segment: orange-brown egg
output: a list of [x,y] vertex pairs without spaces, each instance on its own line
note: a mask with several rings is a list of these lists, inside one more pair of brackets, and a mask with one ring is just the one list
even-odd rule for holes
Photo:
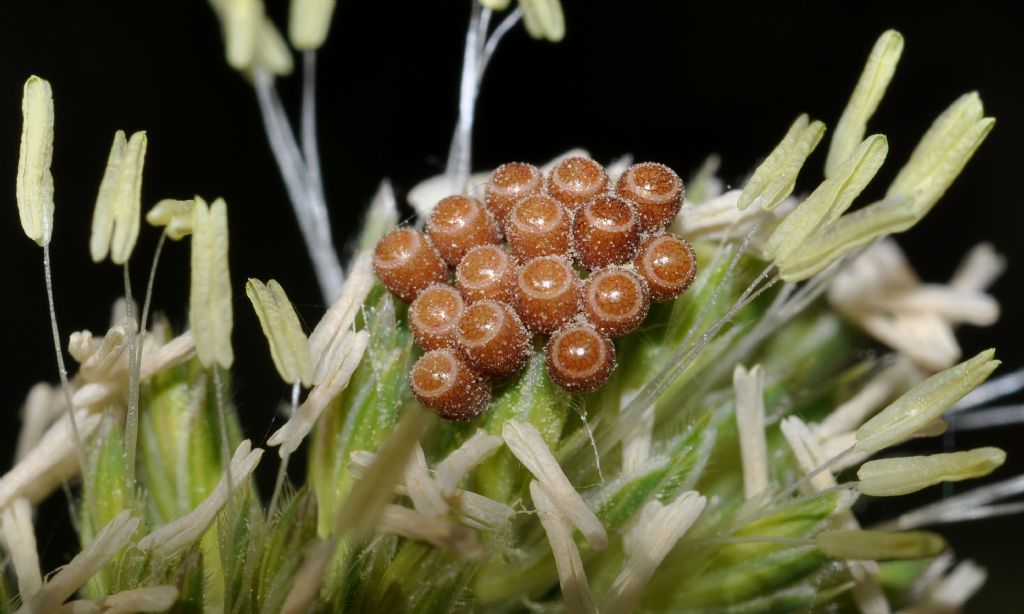
[[675,235],[666,233],[652,236],[644,240],[634,261],[635,270],[646,282],[651,294],[651,299],[656,302],[667,301],[683,293],[693,281],[697,266],[695,254],[690,244]]
[[467,307],[459,321],[457,332],[458,345],[469,365],[480,372],[493,377],[505,377],[514,373],[524,366],[529,357],[531,349],[529,334],[512,308],[504,303],[491,300],[480,300]]
[[456,195],[443,198],[432,211],[426,225],[426,232],[443,259],[451,266],[456,266],[470,249],[478,245],[497,244],[501,241],[496,223],[481,202],[468,196]]
[[617,197],[605,195],[597,197],[583,205],[575,216],[573,226],[573,245],[576,257],[584,268],[591,270],[615,264],[623,264],[631,260],[636,253],[640,240],[639,220],[635,209],[626,201]]
[[531,164],[516,162],[501,165],[491,173],[487,182],[485,200],[487,207],[501,225],[508,213],[518,200],[529,194],[539,192],[543,186],[543,176],[538,168]]
[[456,421],[468,421],[479,415],[487,406],[491,397],[490,381],[474,371],[450,348],[428,351],[414,365],[410,374],[410,385],[413,393],[421,403],[446,419]]
[[522,260],[549,255],[564,255],[569,252],[571,245],[571,214],[565,207],[549,196],[542,194],[533,194],[522,199],[513,208],[504,223],[505,236],[513,252]]
[[671,168],[659,163],[648,162],[631,165],[616,182],[616,194],[632,203],[635,207],[640,219],[641,231],[651,231],[665,228],[673,221],[682,206],[684,187],[680,178]]
[[509,253],[501,247],[493,245],[476,246],[469,251],[456,268],[456,283],[466,303],[487,299],[512,303],[515,298],[515,262]]
[[545,185],[548,193],[572,211],[584,203],[605,192],[608,188],[609,179],[603,167],[592,159],[580,156],[574,156],[559,161],[549,172]]
[[373,265],[376,275],[390,291],[403,301],[410,302],[415,299],[419,292],[434,283],[445,283],[450,279],[450,275],[447,267],[435,248],[423,234],[410,228],[395,228],[379,240],[374,250]]
[[546,350],[546,361],[550,375],[556,383],[574,393],[580,394],[592,392],[598,389],[608,380],[616,365],[614,346],[609,338],[587,323],[573,322],[560,329],[550,337]]
[[649,292],[645,282],[633,271],[625,267],[615,266],[594,271],[584,282],[583,293],[583,307],[587,320],[601,332],[612,337],[617,337],[625,335],[637,328],[647,316],[650,304]]
[[517,300],[516,309],[520,317],[531,332],[542,334],[550,334],[577,315],[580,310],[580,287],[579,278],[567,259],[561,256],[542,256],[528,261],[519,267],[516,279]]
[[435,284],[422,291],[412,303],[408,313],[409,326],[418,345],[425,350],[431,350],[455,346],[457,325],[464,310],[464,303],[459,292],[449,285],[443,284]]

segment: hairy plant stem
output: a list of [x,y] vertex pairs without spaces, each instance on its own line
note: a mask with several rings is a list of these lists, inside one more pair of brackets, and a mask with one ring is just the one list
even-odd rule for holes
[[[323,186],[317,139],[316,102],[316,75],[317,55],[315,51],[306,51],[303,55],[303,77],[302,102],[300,120],[300,133],[302,153],[305,162],[307,183],[308,189],[313,192],[320,203],[325,203],[324,190]],[[326,209],[324,205],[324,215],[326,220]]]
[[130,492],[135,487],[136,479],[136,449],[138,436],[139,386],[139,369],[141,358],[141,349],[139,342],[141,329],[134,317],[134,309],[130,278],[129,265],[127,260],[123,266],[123,273],[126,315],[129,323],[128,340],[128,403],[125,426],[125,447],[124,454],[126,482]]
[[488,65],[503,37],[518,23],[522,16],[520,9],[513,10],[495,29],[488,38],[487,33],[492,15],[490,9],[482,8],[479,3],[473,1],[470,19],[466,34],[459,92],[458,118],[452,137],[445,173],[453,189],[461,192],[465,189],[472,167],[472,137],[476,106],[481,84]]
[[302,148],[301,152],[272,78],[265,70],[255,70],[254,86],[266,133],[316,274],[323,298],[329,304],[339,295],[344,279],[344,273],[333,242],[327,209],[321,184],[320,166],[315,140],[315,54],[309,51],[304,59],[304,77],[302,119]]
[[220,367],[214,364],[212,367],[214,379],[215,395],[217,408],[220,438],[222,469],[225,473],[227,486],[228,498],[228,508],[232,505],[234,489],[233,484],[233,478],[231,470],[231,453],[227,429],[226,404],[224,397],[223,383],[220,373]]
[[[129,386],[128,407],[125,426],[125,467],[128,486],[134,487],[136,472],[136,457],[138,436],[139,388],[141,376],[142,348],[142,335],[147,327],[149,312],[157,267],[166,239],[166,233],[161,233],[156,246],[148,277],[140,320],[129,338]],[[124,278],[126,305],[126,311],[129,321],[134,323],[133,312],[133,304],[128,263],[124,264]]]
[[[285,478],[287,474],[287,469],[291,454],[290,452],[285,452],[281,459],[272,495],[268,509],[268,514],[273,513],[282,490]],[[291,415],[294,415],[298,407],[301,388],[301,383],[297,381],[292,385],[291,402]],[[285,436],[285,441],[289,438]]]
[[[159,238],[155,250],[149,273],[142,311],[140,326],[140,330],[145,331],[148,324],[148,319],[157,268],[167,236],[165,231]],[[141,367],[141,354],[138,362]]]
[[[56,316],[52,277],[51,258],[49,248],[49,241],[43,245],[43,262],[45,286],[46,291],[51,329],[61,386],[65,400],[67,414],[81,472],[84,477],[86,469],[85,454],[75,415],[70,385],[61,347],[59,330]],[[77,532],[78,528],[78,518],[73,497],[66,480],[62,480],[62,487],[68,503],[70,516]],[[83,490],[87,492],[89,487],[88,480],[82,478]]]

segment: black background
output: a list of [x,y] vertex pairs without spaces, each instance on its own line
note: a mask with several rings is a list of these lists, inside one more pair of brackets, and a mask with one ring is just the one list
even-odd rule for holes
[[[540,162],[578,145],[605,162],[626,152],[664,162],[688,175],[712,151],[722,155],[722,177],[737,182],[776,143],[795,116],[804,111],[834,127],[875,38],[889,26],[902,30],[907,42],[897,76],[869,129],[888,134],[891,155],[868,197],[879,195],[935,116],[961,93],[977,88],[997,126],[959,180],[924,222],[899,238],[924,279],[946,281],[966,249],[988,239],[1010,258],[1010,269],[993,290],[1003,306],[1003,322],[988,329],[963,329],[961,339],[967,355],[995,344],[1007,370],[1024,366],[1024,343],[1015,318],[1022,311],[1020,170],[1024,167],[1024,114],[1019,21],[995,3],[839,2],[756,3],[610,2],[566,0],[567,38],[557,45],[531,40],[517,27],[497,54],[483,84],[475,142],[475,167],[487,169],[512,158]],[[0,410],[7,421],[3,443],[12,450],[20,402],[33,381],[55,378],[38,248],[19,231],[14,195],[22,82],[31,73],[51,80],[56,101],[54,276],[59,321],[65,338],[73,329],[105,330],[112,300],[122,291],[120,271],[108,263],[96,266],[88,259],[88,230],[98,182],[115,129],[149,131],[144,191],[146,207],[163,197],[225,196],[231,214],[231,265],[235,291],[236,399],[249,436],[263,443],[287,390],[279,384],[242,287],[246,277],[280,279],[310,327],[324,308],[264,136],[252,91],[245,80],[225,65],[217,22],[203,0],[93,2],[8,0],[0,5],[0,179],[0,211],[3,314]],[[320,60],[320,128],[322,156],[335,239],[344,245],[382,176],[391,177],[400,193],[442,169],[455,117],[457,82],[468,1],[343,2]],[[1020,595],[1021,519],[1013,518],[943,528],[959,555],[977,560],[990,571],[990,583],[972,603],[974,611],[1008,611]],[[173,243],[160,266],[154,305],[182,325],[186,314],[187,249]],[[49,569],[74,552],[61,500],[43,506],[37,530]],[[1022,472],[1021,428],[959,435],[958,448],[1001,444],[1012,456],[994,479]],[[136,249],[135,286],[141,288],[157,234],[149,229]],[[298,78],[280,82],[285,101],[295,110]],[[819,176],[825,144],[805,169],[806,178]],[[283,25],[286,2],[269,0],[269,9]]]

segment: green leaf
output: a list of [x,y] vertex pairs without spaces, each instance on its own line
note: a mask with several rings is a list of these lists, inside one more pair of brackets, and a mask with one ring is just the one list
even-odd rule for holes
[[[165,524],[188,513],[211,493],[221,478],[223,471],[220,455],[220,437],[213,378],[195,359],[162,372],[152,378],[141,403],[139,451],[139,478],[151,496],[149,515],[154,526]],[[233,447],[240,443],[237,415],[229,408],[229,444]]]
[[678,588],[664,601],[678,608],[704,608],[728,606],[778,590],[811,574],[830,560],[813,546],[790,547],[774,545],[768,554],[762,553],[757,544],[735,544],[722,547],[730,550],[728,558],[737,562],[727,566],[716,565],[717,558],[706,568],[691,574],[678,584]]
[[[125,470],[123,436],[119,425],[114,419],[107,419],[88,447],[92,452],[87,477],[89,488],[84,489],[79,530],[81,543],[85,545],[93,540],[98,530],[106,526],[123,511],[133,507],[134,498],[128,485]],[[116,589],[121,557],[117,555],[94,576],[94,580],[86,585],[86,592],[93,598],[103,597]]]
[[[489,433],[500,436],[505,422],[512,420],[531,423],[535,426],[548,446],[555,450],[559,441],[569,408],[573,401],[571,395],[552,381],[549,375],[543,354],[535,351],[528,364],[505,388],[498,392],[486,413],[483,428]],[[525,483],[525,470],[504,446],[476,470],[476,484],[481,494],[500,501],[512,501]]]
[[266,534],[265,540],[261,545],[260,564],[255,583],[256,598],[260,611],[279,611],[290,588],[301,561],[299,554],[316,536],[316,500],[309,491],[301,490],[282,505],[280,514],[265,528]]
[[355,481],[346,468],[352,452],[359,450],[376,450],[395,424],[401,406],[410,396],[407,380],[413,357],[412,338],[405,325],[400,323],[395,300],[378,284],[367,299],[362,326],[370,333],[370,343],[348,386],[327,409],[316,427],[309,458],[309,479],[318,504],[318,534],[322,537],[328,534],[337,510],[351,491]]

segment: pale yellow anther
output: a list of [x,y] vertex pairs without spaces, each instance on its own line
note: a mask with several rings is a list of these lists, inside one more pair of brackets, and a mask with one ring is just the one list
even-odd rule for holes
[[191,234],[192,230],[194,200],[162,199],[146,214],[146,220],[150,225],[165,228],[166,235],[173,240],[179,240]]
[[825,124],[816,120],[812,122],[807,115],[803,113],[791,126],[782,140],[755,171],[745,186],[739,199],[738,208],[742,210],[753,204],[767,210],[773,209],[792,193],[799,173],[808,156],[812,153],[825,133]]
[[286,41],[272,21],[268,18],[264,17],[258,27],[253,67],[257,67],[277,76],[285,76],[292,72],[294,65],[291,51]]
[[623,537],[623,548],[626,558],[621,571],[613,583],[599,611],[604,612],[632,612],[652,577],[680,539],[698,519],[706,506],[706,498],[695,491],[685,491],[666,506],[656,499],[647,502],[641,509],[635,521]]
[[165,585],[149,586],[122,591],[109,596],[102,601],[103,606],[108,609],[103,610],[104,614],[126,614],[138,612],[163,612],[169,609],[177,602],[179,595],[179,589],[175,586]]
[[136,132],[127,141],[124,132],[119,130],[115,135],[95,204],[90,241],[90,254],[94,262],[101,262],[109,254],[114,264],[124,264],[130,256],[138,237],[140,221],[142,176],[147,144],[146,132]]
[[[209,0],[221,23],[225,44],[225,52],[228,64],[233,68],[248,74],[255,69],[261,69],[278,76],[289,74],[294,67],[290,47],[266,13],[263,0]],[[306,3],[320,4],[325,0],[311,1]],[[323,24],[326,33],[327,25]]]
[[237,447],[225,471],[217,485],[203,501],[183,516],[150,532],[139,540],[137,548],[149,552],[158,560],[167,557],[188,547],[199,541],[215,521],[219,513],[228,503],[235,491],[245,488],[248,484],[247,480],[258,464],[264,451],[258,448],[252,449],[250,440],[244,440]]
[[861,466],[858,472],[858,489],[865,494],[875,496],[895,496],[908,494],[945,481],[958,481],[986,476],[1005,462],[1006,455],[1003,450],[993,447],[984,447],[968,451],[910,457],[883,459],[870,461]]
[[32,521],[32,506],[27,498],[19,498],[0,510],[0,534],[16,575],[21,599],[28,600],[38,591],[42,584],[42,578],[34,527]]
[[26,235],[41,246],[48,244],[52,233],[54,204],[53,197],[53,178],[50,170],[53,150],[54,114],[52,91],[49,82],[37,76],[31,76],[24,84],[22,107],[23,118],[16,191],[20,222]]
[[264,19],[264,5],[262,0],[210,0],[221,20],[225,41],[225,51],[228,64],[237,70],[244,70],[250,68],[253,63],[255,57],[260,28]]
[[501,11],[507,9],[511,2],[511,0],[479,0],[479,3],[484,7],[494,11]]
[[483,546],[476,534],[468,528],[449,521],[443,518],[393,504],[388,504],[384,509],[377,529],[387,533],[392,533],[413,540],[426,542],[438,548],[450,549],[465,559],[479,558],[484,552]]
[[558,574],[560,587],[567,611],[576,614],[594,614],[598,612],[578,547],[572,535],[573,525],[565,518],[554,497],[540,482],[533,480],[529,485],[531,496],[540,522],[544,530],[550,545]]
[[263,332],[269,343],[273,362],[283,380],[290,384],[300,380],[305,387],[311,386],[313,381],[313,363],[308,340],[302,329],[300,321],[284,290],[276,280],[270,280],[266,285],[256,279],[250,278],[246,285],[246,294],[250,300],[257,315]]
[[565,34],[565,22],[560,0],[520,0],[519,5],[523,15],[523,24],[530,35],[534,38],[557,42],[563,39]]
[[843,161],[849,158],[864,137],[867,123],[876,110],[895,72],[903,47],[903,36],[895,30],[888,30],[881,35],[875,44],[844,112],[836,126],[831,142],[825,168],[825,177],[832,177],[838,170]]
[[25,601],[18,612],[27,613],[53,612],[90,579],[124,547],[128,544],[140,523],[140,518],[131,516],[129,510],[124,510],[98,532],[89,544],[57,573],[48,578],[41,588],[32,598]]
[[736,421],[739,434],[743,476],[744,493],[747,500],[754,498],[769,487],[767,452],[767,445],[765,433],[765,412],[764,397],[765,373],[761,365],[756,365],[749,370],[742,365],[736,365],[733,375],[733,382],[736,400]]
[[874,560],[878,561],[908,559],[920,559],[934,556],[946,549],[946,542],[940,535],[925,531],[911,531],[899,532],[860,530],[838,530],[821,532],[815,538],[818,548],[825,554],[834,558],[852,560]]
[[220,197],[208,207],[205,201],[197,195],[193,212],[193,237],[192,241],[190,303],[189,317],[194,335],[197,355],[203,366],[210,366],[216,363],[225,368],[230,367],[233,361],[231,335],[233,323],[231,282],[228,265],[228,229],[226,203]]
[[971,92],[960,97],[937,118],[922,138],[906,164],[900,171],[890,186],[887,195],[904,195],[912,197],[914,209],[919,219],[925,215],[938,200],[961,171],[994,126],[994,118],[984,116],[984,108],[977,92]]
[[989,349],[968,360],[943,371],[917,384],[857,430],[857,450],[870,453],[878,451],[906,440],[941,416],[953,404],[985,380],[1000,363],[993,359],[995,350]]
[[355,248],[357,254],[373,250],[378,240],[387,232],[398,224],[399,216],[397,208],[397,202],[393,188],[389,180],[384,178],[380,183],[363,220],[362,227]]
[[864,140],[850,157],[846,159],[833,176],[821,183],[817,189],[779,224],[766,243],[765,254],[774,260],[784,260],[791,254],[797,251],[806,240],[837,220],[847,209],[873,178],[883,163],[888,151],[888,145],[885,136],[875,134]]
[[608,544],[607,532],[597,517],[571,483],[537,429],[532,423],[508,420],[503,424],[502,436],[509,450],[537,480],[539,484],[558,511],[558,515],[580,531],[594,551],[604,550]]
[[911,207],[912,203],[909,197],[893,196],[864,207],[840,217],[837,221],[809,238],[785,259],[776,260],[783,281],[796,282],[810,278],[853,250],[879,237],[906,229],[918,219]]
[[290,5],[289,28],[289,38],[292,44],[297,50],[304,51],[315,50],[322,46],[327,36],[337,0],[292,0]]

